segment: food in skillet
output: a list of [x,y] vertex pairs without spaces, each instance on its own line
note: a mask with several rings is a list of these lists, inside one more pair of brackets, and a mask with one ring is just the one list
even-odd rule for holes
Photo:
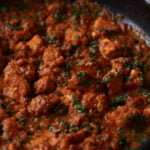
[[0,8],[0,150],[124,150],[133,149],[139,146],[145,139],[150,138],[150,55],[150,51],[143,40],[138,37],[129,26],[123,23],[116,23],[116,18],[111,16],[109,12],[104,8],[95,3],[90,2],[86,0],[80,0],[73,3],[55,0],[25,4],[23,2],[15,1],[10,5],[2,5]]

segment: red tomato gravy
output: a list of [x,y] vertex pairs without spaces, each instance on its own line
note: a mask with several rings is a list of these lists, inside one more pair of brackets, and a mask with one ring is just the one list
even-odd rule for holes
[[137,148],[146,139],[150,138],[150,50],[143,39],[136,35],[131,27],[122,22],[117,23],[119,19],[110,14],[108,10],[96,3],[91,2],[87,0],[79,0],[72,3],[67,1],[61,0],[40,1],[25,3],[16,0],[10,5],[2,4],[0,7],[0,150],[127,150]]

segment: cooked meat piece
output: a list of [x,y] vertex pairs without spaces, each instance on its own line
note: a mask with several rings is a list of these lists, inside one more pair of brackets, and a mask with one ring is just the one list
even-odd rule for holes
[[35,116],[44,115],[49,114],[50,111],[51,113],[51,108],[52,110],[55,106],[59,102],[58,99],[53,98],[52,100],[49,96],[39,95],[37,97],[33,98],[28,106],[28,109],[29,113]]
[[35,35],[27,44],[31,50],[31,55],[38,55],[43,52],[43,48],[42,47],[44,43],[43,39],[38,35]]
[[36,94],[50,92],[54,91],[56,87],[55,83],[52,79],[51,80],[49,76],[45,76],[39,79],[39,80],[34,83],[34,87],[35,91]]
[[11,75],[13,75],[10,79],[9,81],[8,79],[4,81],[5,86],[4,87],[4,91],[3,89],[4,94],[10,98],[14,99],[19,100],[22,98],[29,96],[30,92],[30,86],[27,80],[26,80],[20,76],[13,74]]

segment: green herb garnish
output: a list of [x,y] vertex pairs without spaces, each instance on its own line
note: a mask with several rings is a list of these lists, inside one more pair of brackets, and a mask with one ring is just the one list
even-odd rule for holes
[[78,100],[77,100],[76,96],[73,95],[72,97],[72,101],[74,104],[74,108],[78,111],[76,112],[87,114],[88,112],[88,111],[85,105],[81,105],[83,104]]
[[86,76],[87,76],[87,73],[85,72],[81,72],[77,74],[77,78],[80,79],[81,79]]

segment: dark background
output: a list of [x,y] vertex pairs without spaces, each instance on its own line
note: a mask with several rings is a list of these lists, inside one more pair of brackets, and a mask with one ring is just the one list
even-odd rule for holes
[[124,15],[130,20],[131,20],[144,31],[145,34],[150,37],[150,5],[143,0],[93,0],[105,5],[107,7],[114,13],[120,13]]

